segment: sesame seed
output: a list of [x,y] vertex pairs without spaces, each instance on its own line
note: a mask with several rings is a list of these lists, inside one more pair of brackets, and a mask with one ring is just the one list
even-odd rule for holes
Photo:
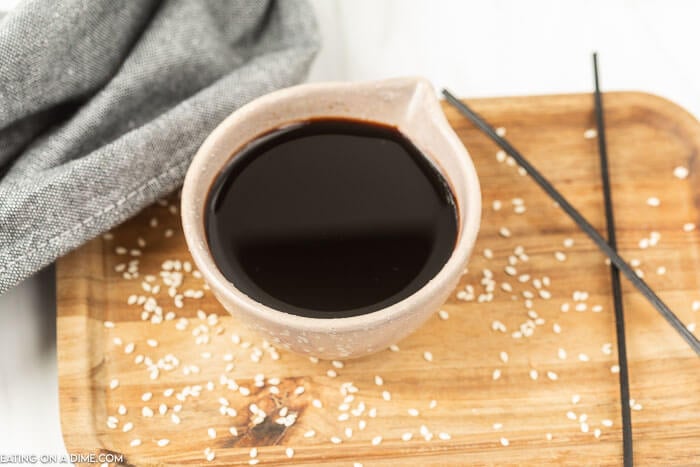
[[573,420],[577,420],[577,418],[576,414],[572,411],[567,411],[566,415],[568,419]]
[[590,357],[586,354],[585,353],[581,353],[578,355],[578,359],[583,362],[587,362],[590,361]]
[[117,411],[119,415],[126,415],[127,411],[127,408],[122,404],[120,404]]
[[334,360],[331,362],[334,367],[338,369],[342,369],[344,367],[344,363],[341,361]]
[[558,323],[554,323],[553,326],[553,332],[558,334],[561,333],[561,327]]
[[122,429],[123,429],[123,432],[128,432],[132,430],[134,426],[132,422],[128,422],[126,423],[125,423]]
[[294,390],[294,394],[296,395],[300,395],[304,393],[305,392],[305,388],[303,386],[299,386]]
[[501,351],[499,357],[500,355],[500,360],[504,363],[508,363],[509,359],[509,356],[507,352],[503,351]]
[[492,203],[492,208],[494,211],[498,211],[500,210],[502,206],[502,202],[498,200],[494,200]]
[[164,447],[168,445],[169,445],[170,441],[167,439],[161,439],[157,441],[157,445],[160,447]]
[[440,310],[438,313],[438,315],[441,320],[445,320],[449,319],[449,313],[445,310]]
[[685,167],[681,166],[675,167],[673,173],[676,178],[681,179],[685,179],[687,178],[689,174],[689,170]]
[[310,438],[314,437],[316,433],[315,430],[309,430],[305,432],[303,436],[305,437],[303,438]]
[[407,411],[410,416],[414,416],[415,417],[420,415],[418,414],[420,414],[418,410],[414,408],[411,408],[407,410]]
[[573,247],[574,243],[574,240],[571,238],[567,238],[563,240],[563,245],[565,248],[569,248]]
[[400,349],[398,345],[394,344],[393,344],[389,346],[389,350],[393,352],[398,352]]
[[322,402],[318,399],[314,399],[312,402],[312,405],[317,408],[323,408],[323,406]]
[[383,438],[380,436],[375,436],[373,439],[372,437],[371,444],[374,446],[381,444]]
[[153,417],[154,413],[152,409],[148,407],[143,407],[142,410],[142,416],[148,418]]
[[537,380],[538,378],[538,372],[536,369],[532,369],[529,371],[529,375],[532,380]]
[[252,458],[256,458],[258,454],[258,450],[256,447],[252,447],[249,452],[249,456]]
[[426,350],[423,354],[423,357],[426,361],[431,362],[433,361],[433,356],[431,352],[427,351]]
[[294,454],[295,453],[293,448],[289,447],[285,449],[285,452],[288,458],[293,458]]
[[546,433],[546,435],[545,436],[548,441],[551,441],[553,437],[551,433]]
[[137,447],[141,445],[142,443],[140,439],[136,438],[137,439],[133,439],[130,443],[130,446],[133,447]]
[[597,136],[597,130],[594,128],[589,128],[584,131],[583,136],[586,139],[595,139]]
[[661,202],[660,202],[659,198],[655,197],[649,197],[646,202],[648,203],[646,204],[652,207],[656,207],[660,206]]
[[589,426],[587,423],[583,422],[580,424],[580,428],[583,433],[588,433],[589,431]]
[[567,358],[567,354],[565,350],[566,349],[560,348],[558,350],[558,358],[562,360],[564,360]]
[[613,425],[613,421],[609,419],[603,419],[601,422],[602,425],[606,427],[612,427]]
[[494,423],[492,427],[493,427],[493,429],[497,431],[502,429],[503,428],[503,424],[501,423]]
[[383,384],[383,379],[381,376],[377,375],[375,375],[374,379],[375,385],[380,386],[384,385]]
[[577,394],[574,394],[571,400],[574,405],[579,403],[581,399],[581,396]]
[[259,463],[259,459],[251,459],[248,461],[249,465],[257,465]]
[[151,400],[152,398],[152,393],[150,392],[145,392],[147,393],[143,393],[141,397],[142,401],[146,402]]
[[615,373],[613,374],[619,373],[620,370],[619,365],[615,365],[617,364],[613,365],[610,368],[611,373]]
[[683,225],[683,231],[687,233],[694,231],[696,227],[694,223],[687,223]]
[[492,378],[493,380],[497,380],[500,379],[501,375],[501,370],[499,369],[495,369],[494,371],[493,369]]
[[504,437],[501,437],[500,440],[501,445],[505,447],[509,446],[509,444],[510,444],[508,439]]
[[118,379],[115,378],[111,380],[109,384],[110,389],[114,390],[115,389],[119,387],[119,383],[120,384]]
[[337,377],[337,372],[331,369],[328,369],[326,373],[328,377],[333,378]]
[[509,238],[512,235],[510,230],[506,227],[501,227],[499,230],[499,235],[505,238]]
[[382,392],[382,396],[385,401],[389,401],[391,400],[391,396],[390,392],[385,390],[385,391]]
[[209,438],[214,439],[217,437],[217,433],[215,429],[213,428],[209,428],[207,431]]
[[433,408],[437,407],[437,401],[435,400],[431,400],[429,404],[429,408],[431,409],[435,409]]
[[334,444],[338,444],[342,443],[342,439],[336,436],[332,437],[331,436],[330,441]]
[[558,374],[552,371],[547,371],[547,373],[546,373],[548,378],[553,381],[558,380]]
[[566,254],[560,251],[556,251],[554,254],[556,260],[562,262],[563,262],[567,259]]
[[451,437],[448,433],[444,432],[440,432],[438,435],[438,438],[442,440],[447,441],[451,439]]
[[411,432],[406,432],[401,435],[401,439],[404,441],[409,441],[412,439],[413,435]]
[[506,135],[506,128],[504,127],[497,127],[495,131],[498,136],[502,137]]

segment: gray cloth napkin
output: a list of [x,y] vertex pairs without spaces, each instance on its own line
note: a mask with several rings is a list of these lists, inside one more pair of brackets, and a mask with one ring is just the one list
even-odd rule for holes
[[61,255],[114,226],[180,185],[190,160],[208,133],[232,111],[259,95],[303,80],[318,46],[318,34],[312,10],[304,0],[255,1],[237,0],[28,0],[0,19],[0,294]]

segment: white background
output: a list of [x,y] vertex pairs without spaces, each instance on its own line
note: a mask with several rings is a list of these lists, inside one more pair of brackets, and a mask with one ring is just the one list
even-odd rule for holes
[[[402,75],[424,75],[438,87],[448,87],[461,96],[492,96],[573,92],[590,92],[592,84],[590,52],[596,50],[601,54],[602,84],[606,90],[641,90],[658,94],[673,100],[700,117],[700,2],[671,0],[568,0],[493,0],[483,1],[395,0],[312,0],[320,21],[324,45],[309,76],[311,80],[360,80]],[[48,271],[29,280],[0,298],[0,453],[60,453],[64,451],[58,415],[53,271]],[[8,10],[18,0],[0,0],[0,10]]]

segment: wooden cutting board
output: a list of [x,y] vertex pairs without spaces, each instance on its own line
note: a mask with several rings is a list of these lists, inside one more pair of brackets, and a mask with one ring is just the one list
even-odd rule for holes
[[[450,318],[433,317],[418,332],[398,343],[399,349],[348,362],[316,362],[272,347],[225,313],[189,266],[189,256],[181,233],[176,197],[153,205],[103,238],[99,238],[58,261],[58,362],[62,428],[68,452],[109,452],[121,454],[126,465],[201,464],[214,452],[213,465],[248,465],[255,446],[260,465],[447,465],[567,464],[620,465],[622,456],[614,325],[608,270],[596,248],[529,178],[507,161],[499,162],[495,145],[448,106],[445,112],[473,157],[481,182],[484,202],[482,227],[469,270],[444,308]],[[610,93],[605,96],[613,190],[621,251],[687,325],[700,320],[700,312],[691,310],[693,301],[700,300],[700,244],[697,231],[684,231],[684,224],[700,222],[700,188],[697,161],[700,144],[700,125],[687,112],[668,101],[642,93]],[[631,379],[635,454],[638,465],[700,464],[700,360],[641,296],[624,283]],[[590,94],[469,100],[470,104],[496,126],[505,127],[509,139],[601,230],[605,227],[596,142],[583,133],[595,125]],[[203,298],[184,298],[180,309],[159,276],[165,261],[182,269],[184,280],[177,292]],[[516,258],[516,277],[503,271],[519,245],[527,256]],[[132,260],[138,260],[138,277],[123,278]],[[677,165],[691,170],[686,180],[673,175]],[[485,285],[494,280],[492,300],[484,301]],[[526,212],[514,211],[514,198],[521,198]],[[138,297],[151,298],[144,314]],[[508,239],[498,234],[503,226],[513,233]],[[661,200],[658,208],[647,204],[651,196]],[[493,259],[482,254],[485,248],[492,249]]]

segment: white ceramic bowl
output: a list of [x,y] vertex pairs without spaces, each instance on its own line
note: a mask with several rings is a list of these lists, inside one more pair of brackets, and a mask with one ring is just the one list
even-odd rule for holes
[[[252,101],[229,116],[209,135],[194,158],[185,178],[182,194],[182,219],[185,237],[194,260],[216,297],[229,312],[266,337],[277,346],[300,353],[328,359],[343,359],[362,356],[381,350],[400,340],[415,330],[442,305],[457,284],[471,253],[480,224],[481,199],[478,179],[470,156],[446,120],[437,97],[430,83],[420,78],[398,78],[389,80],[354,83],[322,83],[301,85],[274,92]],[[343,117],[395,126],[416,145],[434,164],[449,183],[457,203],[458,217],[458,233],[456,245],[448,261],[435,277],[412,295],[390,306],[365,315],[333,319],[301,317],[268,307],[251,299],[226,279],[217,267],[208,246],[204,220],[206,204],[210,188],[220,172],[244,145],[264,133],[290,123],[317,117]]]

